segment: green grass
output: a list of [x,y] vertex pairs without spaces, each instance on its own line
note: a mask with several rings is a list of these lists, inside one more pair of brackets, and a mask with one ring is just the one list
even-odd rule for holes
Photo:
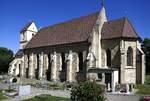
[[7,97],[3,95],[1,89],[0,92],[0,101],[6,99],[7,99]]
[[136,85],[136,89],[139,90],[135,93],[138,94],[143,94],[150,95],[150,85]]
[[54,88],[55,89],[64,90],[65,88],[65,86],[61,83],[49,83],[48,86]]
[[145,82],[145,84],[150,84],[150,75],[146,75]]
[[57,97],[45,94],[41,94],[43,95],[36,96],[33,98],[28,99],[24,100],[21,101],[70,101],[70,99],[61,97]]
[[143,85],[136,85],[136,87],[135,87],[137,90],[136,94],[143,94],[150,95],[150,75],[146,75],[145,82],[145,84]]

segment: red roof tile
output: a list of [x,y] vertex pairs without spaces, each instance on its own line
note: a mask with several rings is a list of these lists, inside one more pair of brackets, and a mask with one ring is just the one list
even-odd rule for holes
[[31,40],[28,44],[26,48],[31,48],[45,46],[55,45],[62,44],[72,43],[77,42],[81,42],[87,40],[89,35],[92,31],[92,29],[97,19],[98,15],[98,13],[96,13],[83,17],[66,22],[60,24],[56,24],[56,25],[44,28],[43,28],[40,30],[38,32]]
[[117,38],[124,38],[122,37],[131,38],[139,38],[139,37],[135,31],[133,27],[127,18],[120,18],[122,19],[112,20],[114,21],[105,22],[102,29],[102,39],[106,39]]

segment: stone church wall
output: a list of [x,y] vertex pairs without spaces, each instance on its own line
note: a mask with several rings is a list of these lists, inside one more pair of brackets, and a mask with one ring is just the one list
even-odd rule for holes
[[[71,73],[69,69],[68,70],[66,77],[71,76],[71,79],[68,79],[72,82],[76,82],[76,77],[77,73],[79,70],[79,59],[78,55],[81,51],[83,55],[83,63],[84,69],[82,70],[86,71],[86,59],[88,51],[88,44],[86,43],[75,43],[77,44],[60,45],[56,46],[46,47],[37,48],[29,49],[25,50],[25,55],[30,57],[29,60],[30,58],[29,68],[30,72],[29,72],[32,77],[35,78],[35,70],[37,67],[38,62],[39,62],[39,75],[38,79],[46,79],[47,77],[47,75],[51,75],[51,80],[56,81],[60,81],[60,75],[62,68],[62,53],[66,54],[65,55],[65,62],[67,65],[67,60],[70,51],[72,51],[72,62],[71,67],[66,67],[69,68],[73,68],[71,69]],[[56,59],[52,60],[49,60],[49,56],[51,57],[55,55],[56,55]],[[51,69],[51,74],[47,74],[48,68],[50,67]],[[28,68],[28,62],[27,59],[25,63],[26,63],[25,67]],[[37,61],[37,57],[34,56],[40,55],[39,56],[39,60]],[[26,74],[28,74],[27,71]],[[87,73],[85,72],[84,72],[82,73]]]
[[[41,74],[42,72],[42,78],[46,79],[47,77],[47,72],[49,67],[51,68],[51,74],[48,74],[49,75],[51,75],[53,81],[59,81],[60,79],[60,74],[62,70],[62,53],[66,54],[65,55],[65,62],[67,66],[66,74],[65,75],[67,76],[66,79],[72,82],[76,82],[76,78],[77,74],[79,71],[79,60],[78,53],[82,52],[83,54],[83,70],[86,78],[86,69],[87,71],[86,64],[87,61],[86,61],[88,50],[89,45],[86,43],[77,43],[79,44],[74,44],[55,46],[38,48],[34,49],[25,50],[25,53],[24,58],[25,62],[24,62],[26,77],[30,76],[28,72],[31,71],[34,73],[32,75],[34,79],[35,70],[37,67],[37,58],[36,56],[40,54],[43,58],[39,58],[44,60],[39,60],[40,62],[39,67],[42,68],[43,68]],[[137,44],[136,40],[124,39],[125,40],[118,39],[114,39],[116,40],[102,40],[102,64],[102,68],[106,68],[108,67],[113,68],[117,68],[119,72],[119,77],[120,83],[136,83],[136,60]],[[127,66],[127,51],[130,46],[133,50],[133,66]],[[111,52],[111,66],[107,66],[107,55],[106,51],[109,49]],[[51,58],[54,54],[55,52],[56,56],[56,60],[54,61],[50,61],[49,59],[49,55]],[[70,64],[71,63],[67,59],[70,53],[71,50],[72,54],[71,52],[72,60],[71,58],[72,63]],[[30,68],[32,64],[33,68],[33,70],[30,70],[32,69],[27,67],[29,66]],[[32,60],[33,62],[30,61]],[[50,64],[48,63],[51,62]]]
[[[125,83],[136,83],[136,56],[137,52],[136,54],[137,50],[137,46],[136,41],[130,40],[126,40],[125,43],[125,65],[126,63],[125,72]],[[133,50],[133,66],[127,66],[127,51],[130,46]]]
[[[121,84],[122,83],[136,83],[136,55],[137,47],[136,40],[132,39],[133,40],[127,39],[129,40],[125,39],[122,42],[121,39],[116,39],[114,40],[102,40],[102,67],[107,67],[107,57],[106,50],[109,49],[111,50],[111,67],[114,68],[118,68],[118,70],[120,71],[119,75]],[[130,46],[133,50],[133,66],[127,66],[127,51]]]
[[111,67],[115,68],[119,68],[120,66],[120,56],[119,47],[120,39],[116,39],[114,40],[102,40],[102,67],[107,67],[107,56],[106,51],[107,49],[111,50]]

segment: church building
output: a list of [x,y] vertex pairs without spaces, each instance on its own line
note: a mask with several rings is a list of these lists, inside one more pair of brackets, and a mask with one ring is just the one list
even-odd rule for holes
[[34,22],[27,24],[20,32],[20,48],[16,54],[15,59],[11,62],[9,70],[9,75],[16,76],[33,79],[53,81],[64,82],[76,82],[83,81],[89,78],[93,78],[106,84],[111,84],[111,87],[113,87],[117,84],[143,84],[145,76],[145,55],[141,49],[141,39],[131,23],[126,17],[118,19],[111,20],[111,21],[107,19],[105,8],[103,4],[102,5],[101,11],[68,21],[39,29],[38,30]]

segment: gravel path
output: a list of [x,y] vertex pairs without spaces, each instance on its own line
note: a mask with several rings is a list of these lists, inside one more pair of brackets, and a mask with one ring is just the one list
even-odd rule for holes
[[[31,91],[31,95],[27,96],[17,96],[14,98],[10,98],[6,100],[2,100],[5,101],[20,101],[26,99],[31,98],[37,95],[45,94],[49,94],[53,96],[57,96],[62,97],[70,98],[70,91],[55,90],[47,90],[39,88],[33,88],[32,86]],[[139,101],[140,96],[138,95],[130,95],[116,94],[107,94],[106,96],[108,100],[109,101]]]
[[107,97],[108,101],[139,101],[140,97],[139,95],[130,95],[116,94],[110,94],[112,95],[107,95]]
[[[63,97],[70,98],[70,91],[54,90],[48,90],[40,88],[33,88],[32,86],[31,90],[31,94],[28,96],[17,96],[14,98],[10,98],[2,101],[20,101],[26,99],[31,98],[37,95],[45,94],[49,94],[53,96]],[[109,101],[139,101],[140,96],[138,95],[130,95],[116,94],[107,94],[106,96],[108,100]],[[6,88],[10,85],[12,86],[12,84],[4,84],[0,84],[0,88]],[[15,84],[13,85],[17,87],[17,85]]]
[[14,98],[10,98],[2,101],[20,101],[26,99],[31,98],[37,95],[45,94],[49,94],[53,96],[57,96],[62,97],[70,98],[70,92],[69,91],[55,90],[47,90],[39,88],[31,88],[31,95],[27,96],[17,96]]

